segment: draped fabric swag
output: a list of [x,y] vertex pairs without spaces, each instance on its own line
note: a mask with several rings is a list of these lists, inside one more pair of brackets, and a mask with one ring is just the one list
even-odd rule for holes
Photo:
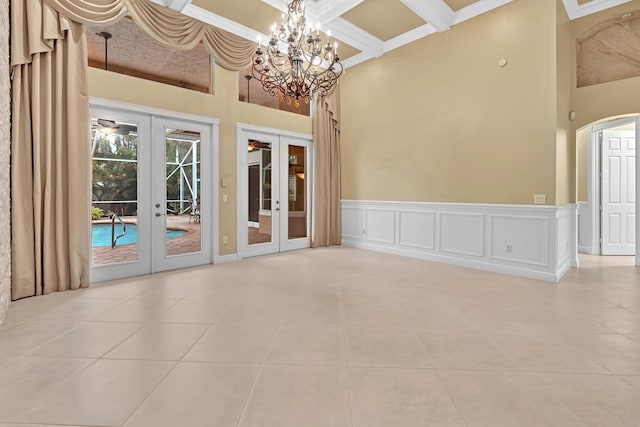
[[13,74],[12,91],[12,166],[12,300],[21,298],[88,286],[90,253],[90,177],[89,122],[87,80],[87,50],[83,24],[111,24],[128,14],[150,36],[165,46],[180,50],[189,50],[201,41],[221,67],[236,71],[247,66],[254,47],[252,42],[145,0],[11,0],[11,62]]
[[191,50],[201,41],[208,51],[215,59],[217,65],[232,71],[237,71],[247,67],[255,47],[255,43],[165,7],[158,5],[147,0],[45,0],[45,8],[53,10],[75,22],[84,24],[105,25],[114,23],[126,15],[130,16],[138,26],[154,39],[166,47],[177,50]]
[[341,197],[340,180],[340,106],[339,85],[328,96],[319,98],[316,103],[316,111],[313,120],[313,132],[315,144],[314,153],[315,165],[314,188],[315,192],[314,221],[312,228],[312,247],[322,247],[341,244],[341,222],[340,201]]

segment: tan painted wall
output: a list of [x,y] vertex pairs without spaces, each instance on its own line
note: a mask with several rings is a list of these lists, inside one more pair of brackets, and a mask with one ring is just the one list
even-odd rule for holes
[[[556,202],[557,75],[556,64],[556,0],[518,0],[459,25],[443,33],[430,36],[348,70],[342,81],[342,199],[402,200],[423,201],[504,203],[532,203],[534,194],[546,193],[548,205]],[[510,62],[504,69],[497,66],[502,57]]]
[[[311,134],[311,119],[300,115],[271,109],[238,101],[238,75],[216,66],[215,71],[215,96],[210,95],[91,68],[89,74],[89,90],[90,96],[148,106],[186,113],[215,117],[220,120],[220,144],[219,148],[220,162],[220,178],[228,178],[229,187],[220,188],[219,213],[219,242],[221,255],[236,253],[236,151],[237,123],[244,123],[302,133]],[[223,244],[221,238],[225,235],[229,237],[229,244]],[[224,194],[228,194],[228,201],[223,203],[222,198]]]
[[10,164],[10,94],[9,65],[9,0],[0,0],[0,205],[2,212],[0,216],[0,326],[4,320],[11,295],[11,255],[10,246],[11,236],[9,208],[10,202],[9,196],[10,188],[9,168]]
[[557,126],[556,149],[556,205],[568,204],[571,199],[575,199],[575,194],[571,194],[575,179],[572,173],[572,158],[576,155],[570,142],[571,124],[569,119],[571,88],[571,56],[572,52],[571,25],[565,8],[561,0],[556,0],[556,53],[557,75]]
[[578,166],[577,171],[577,201],[584,202],[588,202],[588,143],[589,133],[588,128],[583,128],[576,133],[576,149]]

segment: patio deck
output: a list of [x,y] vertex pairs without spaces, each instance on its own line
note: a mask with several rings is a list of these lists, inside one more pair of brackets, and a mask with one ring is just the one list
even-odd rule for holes
[[[170,256],[201,251],[201,242],[200,223],[189,222],[189,215],[169,215],[167,218],[167,228],[187,231],[184,235],[167,240],[166,247],[167,255]],[[138,259],[138,244],[128,244],[124,245],[119,245],[113,248],[109,247],[92,247],[92,263],[94,266],[111,264],[114,263],[134,261]],[[137,217],[124,217],[123,220],[127,223],[137,224]],[[109,220],[100,220],[93,223],[109,223]]]

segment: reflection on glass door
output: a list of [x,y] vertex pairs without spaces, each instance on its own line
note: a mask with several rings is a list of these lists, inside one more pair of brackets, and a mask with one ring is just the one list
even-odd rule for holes
[[138,220],[138,125],[131,122],[93,117],[91,132],[92,168],[92,265],[99,265],[135,261],[139,259]]
[[200,157],[201,137],[200,132],[181,129],[165,128],[165,185],[166,215],[164,243],[166,256],[172,256],[200,252],[202,245],[201,223],[202,219],[201,212],[202,208],[200,194]]
[[247,147],[248,182],[248,221],[247,244],[252,245],[270,243],[273,241],[273,226],[272,203],[280,203],[276,200],[272,200],[273,188],[273,148],[272,143],[249,139]]
[[306,147],[295,145],[288,145],[288,160],[289,164],[288,181],[288,232],[287,239],[294,239],[303,238],[307,237],[307,186],[305,185],[306,163]]

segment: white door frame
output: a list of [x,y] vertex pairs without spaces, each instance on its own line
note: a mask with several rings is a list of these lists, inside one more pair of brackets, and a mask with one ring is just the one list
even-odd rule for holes
[[[594,253],[598,255],[601,253],[601,232],[600,228],[601,220],[600,216],[601,193],[600,189],[601,181],[600,171],[601,157],[601,150],[598,136],[599,132],[608,129],[635,123],[636,127],[636,141],[640,132],[640,116],[630,116],[597,124],[589,127],[588,154],[587,164],[588,168],[587,188],[590,217],[591,240]],[[638,216],[640,203],[636,203],[636,265],[640,265],[640,253],[638,250],[640,243],[639,234],[640,236],[639,220]],[[640,195],[638,187],[640,184],[640,172],[636,174],[636,194]],[[636,156],[636,170],[639,171],[638,167],[640,164],[640,156]]]
[[[201,166],[200,171],[201,193],[198,194],[200,206],[200,219],[201,246],[200,251],[196,252],[167,256],[165,232],[167,219],[166,214],[166,185],[152,185],[152,214],[151,218],[153,222],[152,247],[152,272],[157,272],[189,267],[211,263],[212,253],[211,248],[213,236],[210,225],[215,217],[211,211],[213,205],[212,196],[212,187],[216,187],[217,180],[212,180],[212,169],[216,169],[215,159],[212,155],[212,126],[201,122],[179,118],[170,118],[151,115],[151,131],[155,138],[155,142],[159,144],[161,138],[164,148],[166,135],[166,127],[200,131],[200,145]],[[152,182],[160,183],[162,179],[166,182],[165,149],[152,150]],[[156,209],[155,204],[160,204],[162,208]],[[204,236],[212,236],[205,240]]]
[[[310,159],[312,159],[313,139],[312,135],[271,128],[264,127],[243,123],[237,123],[237,175],[236,179],[237,185],[237,195],[236,199],[237,207],[237,259],[242,259],[248,256],[253,256],[257,254],[253,253],[249,254],[247,242],[247,225],[244,219],[248,217],[248,207],[246,202],[248,197],[248,181],[247,140],[251,134],[259,134],[265,136],[269,139],[280,141],[281,137],[286,139],[291,138],[298,140],[310,141],[308,145],[306,166],[308,175],[312,177],[312,169]],[[312,186],[312,179],[305,179],[305,183],[309,197],[309,201],[308,205],[312,206],[313,197]],[[309,247],[309,244],[302,246],[294,244],[279,249],[280,251],[297,249],[303,247]],[[307,216],[307,233],[310,242],[311,208]],[[280,235],[272,234],[273,242],[280,239]]]
[[[208,155],[211,168],[209,177],[211,181],[210,190],[210,196],[201,201],[207,204],[202,208],[203,222],[211,223],[211,239],[208,243],[211,250],[207,262],[212,263],[219,258],[219,245],[217,237],[219,232],[218,198],[219,192],[218,182],[219,176],[219,119],[211,117],[190,114],[151,107],[99,98],[90,97],[89,102],[91,113],[105,113],[128,121],[133,117],[146,117],[148,121],[147,133],[149,140],[140,146],[138,151],[151,160],[151,138],[153,117],[158,118],[190,122],[210,128],[210,147]],[[128,268],[127,263],[120,263],[109,266],[90,267],[90,282],[96,282],[122,278],[151,273],[154,268],[151,257],[152,247],[150,246],[144,250],[140,250],[140,254],[144,254],[144,266],[136,268],[132,266]],[[148,198],[139,212],[139,216],[149,219],[149,234],[151,231],[151,195],[149,191],[141,187],[145,180],[151,183],[151,165],[143,166],[138,172],[138,200],[142,197]],[[91,201],[91,184],[87,189]],[[151,244],[152,240],[149,236],[144,238]],[[203,249],[205,244],[203,236]]]

